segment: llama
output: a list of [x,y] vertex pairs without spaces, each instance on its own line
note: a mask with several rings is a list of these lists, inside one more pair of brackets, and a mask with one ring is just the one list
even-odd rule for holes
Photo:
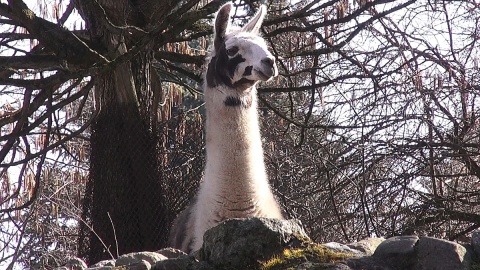
[[213,49],[207,59],[207,69],[204,82],[204,94],[206,110],[206,162],[203,180],[198,193],[189,207],[180,214],[175,221],[169,238],[170,246],[189,252],[199,249],[202,245],[204,232],[226,219],[254,217],[282,218],[281,211],[268,183],[265,167],[257,113],[257,92],[255,84],[259,81],[267,81],[276,76],[278,72],[274,58],[268,50],[265,41],[257,35],[266,13],[266,7],[262,6],[253,18],[241,29],[232,28],[229,23],[232,4],[225,4],[219,9],[215,20]]

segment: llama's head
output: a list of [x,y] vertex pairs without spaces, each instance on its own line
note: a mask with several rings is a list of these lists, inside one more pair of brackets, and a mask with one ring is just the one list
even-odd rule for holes
[[258,35],[259,30],[267,11],[265,6],[261,6],[259,11],[255,15],[247,24],[240,29],[230,27],[229,23],[232,4],[226,4],[220,8],[216,16],[214,28],[214,44],[207,70],[206,78],[208,87],[215,87],[222,84],[233,90],[241,91],[245,90],[253,85],[258,81],[266,81],[276,76],[278,72],[273,55],[268,50],[265,40]]

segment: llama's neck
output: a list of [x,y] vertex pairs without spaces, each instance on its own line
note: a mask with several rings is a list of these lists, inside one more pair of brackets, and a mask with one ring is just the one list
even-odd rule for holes
[[206,163],[204,177],[194,203],[176,219],[171,238],[175,246],[187,251],[197,250],[201,247],[204,233],[210,228],[227,219],[255,217],[282,218],[281,210],[270,188],[266,175],[258,119],[255,83],[259,81],[266,81],[278,75],[275,59],[268,50],[266,43],[258,34],[263,20],[267,12],[266,7],[262,5],[259,11],[242,29],[230,29],[229,22],[233,4],[226,4],[221,7],[216,16],[214,26],[214,39],[211,53],[207,59],[207,69],[204,75],[204,94],[207,118],[206,125]]
[[[240,190],[246,192],[242,194],[250,194],[255,192],[264,185],[268,185],[263,157],[263,153],[258,120],[257,109],[256,91],[253,87],[233,96],[226,96],[227,91],[221,88],[207,90],[205,95],[207,116],[206,129],[206,154],[207,156],[205,184],[220,189],[224,192],[228,190],[234,190],[238,195]],[[230,97],[231,104],[226,105],[225,102]]]

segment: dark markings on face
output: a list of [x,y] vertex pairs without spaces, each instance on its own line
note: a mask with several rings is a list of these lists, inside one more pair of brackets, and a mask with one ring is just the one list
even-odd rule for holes
[[253,66],[247,66],[245,69],[243,76],[247,76],[252,75],[252,72]]
[[210,87],[215,87],[219,85],[220,81],[219,78],[220,80],[219,76],[217,76],[215,67],[216,63],[216,57],[213,57],[208,64],[206,76],[207,84]]
[[206,73],[207,85],[210,87],[215,87],[222,84],[227,86],[233,89],[233,85],[229,73],[228,68],[229,64],[228,62],[229,58],[226,54],[224,46],[222,46],[222,49],[218,52],[216,56],[211,59],[208,65],[207,74]]
[[[247,60],[241,56],[243,55],[238,54],[232,58],[228,57],[227,49],[225,47],[224,43],[216,53],[215,57],[212,57],[208,65],[206,74],[207,86],[211,87],[215,87],[222,84],[228,87],[238,89],[246,89],[254,84],[254,81],[243,78],[236,82],[232,84],[232,79],[236,71],[239,64],[244,62]],[[243,75],[244,76],[252,75],[251,74],[253,67],[247,67]]]
[[243,55],[237,54],[236,56],[232,58],[227,61],[227,68],[231,79],[234,75],[237,68],[239,64],[246,61],[246,59],[241,56]]

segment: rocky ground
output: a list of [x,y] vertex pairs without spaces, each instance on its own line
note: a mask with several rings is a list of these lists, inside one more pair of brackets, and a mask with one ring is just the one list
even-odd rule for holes
[[168,248],[153,252],[141,252],[122,255],[115,260],[102,261],[89,267],[78,258],[73,258],[64,266],[55,270],[150,270],[257,269],[267,270],[286,269],[371,270],[402,270],[406,269],[419,270],[461,270],[465,269],[480,270],[480,230],[473,233],[471,243],[463,244],[429,237],[407,236],[398,236],[386,239],[382,238],[371,238],[349,244],[331,243],[317,244],[310,241],[299,221],[295,220],[281,220],[257,218],[228,220],[205,233],[203,246],[200,250],[188,255],[178,250]]

